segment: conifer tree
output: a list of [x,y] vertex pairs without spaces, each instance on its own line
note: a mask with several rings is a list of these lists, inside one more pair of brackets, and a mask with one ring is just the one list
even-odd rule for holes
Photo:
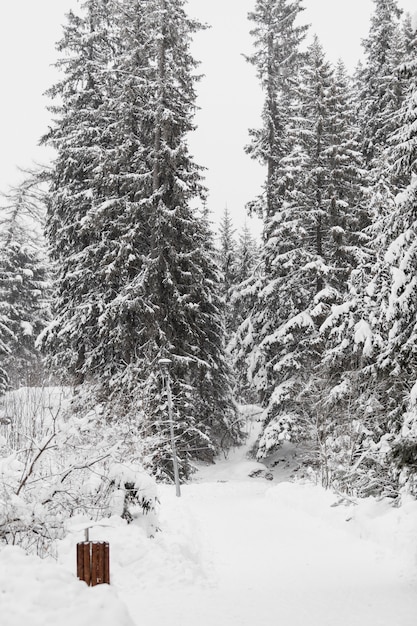
[[54,291],[53,321],[44,334],[42,341],[43,348],[52,358],[53,363],[80,384],[97,368],[105,368],[105,355],[96,353],[100,342],[98,321],[108,301],[111,290],[107,284],[106,268],[111,245],[103,225],[112,207],[112,200],[107,193],[107,178],[105,169],[106,151],[110,145],[109,133],[113,120],[109,113],[109,99],[112,93],[112,79],[111,66],[114,46],[110,34],[110,3],[106,0],[87,0],[83,6],[83,13],[79,17],[70,11],[58,49],[62,55],[56,66],[64,76],[47,94],[58,103],[49,108],[54,115],[54,124],[42,141],[54,148],[57,155],[51,172],[47,230],[52,259],[55,263],[57,272]]
[[280,218],[286,197],[292,193],[298,165],[296,163],[299,144],[295,138],[297,126],[296,108],[298,104],[298,78],[303,59],[300,47],[306,32],[306,27],[296,25],[303,8],[300,1],[280,0],[259,0],[249,18],[254,24],[251,34],[254,38],[255,52],[248,60],[255,65],[265,96],[261,130],[250,130],[251,142],[247,149],[250,155],[266,165],[267,171],[264,195],[249,206],[264,218],[262,262],[262,272],[251,288],[251,296],[257,304],[239,332],[244,329],[246,336],[238,341],[247,351],[248,381],[257,388],[262,403],[268,407],[274,385],[273,363],[269,359],[264,339],[274,333],[280,324],[276,317],[281,315],[281,296],[276,275],[276,240],[275,236],[276,220]]
[[220,224],[220,229],[219,236],[220,240],[219,251],[219,264],[222,275],[222,293],[225,304],[225,323],[228,336],[236,327],[234,319],[234,314],[230,305],[231,294],[237,280],[236,275],[237,270],[236,265],[237,261],[236,256],[236,243],[234,238],[235,232],[229,210],[225,207],[222,220]]
[[35,346],[37,338],[48,321],[48,294],[49,288],[47,263],[45,245],[42,235],[43,209],[36,179],[31,177],[26,180],[17,188],[12,190],[5,196],[3,205],[0,209],[0,307],[2,322],[2,341],[1,356],[2,368],[7,370],[7,379],[12,386],[17,387],[23,384],[34,383],[40,367],[40,355]]
[[279,202],[279,194],[292,182],[286,178],[287,168],[282,166],[282,161],[290,151],[293,142],[291,118],[295,115],[294,107],[297,101],[297,82],[303,57],[300,48],[308,27],[298,25],[297,20],[304,9],[301,0],[257,0],[254,11],[247,16],[254,24],[251,34],[254,38],[255,51],[247,60],[256,67],[258,77],[265,95],[262,119],[262,128],[250,130],[251,141],[247,148],[247,153],[267,166],[267,174],[264,196],[248,205],[266,221],[273,217]]
[[264,256],[265,273],[258,296],[259,308],[253,319],[253,334],[258,341],[257,356],[253,360],[253,376],[267,410],[264,434],[261,439],[259,454],[267,454],[284,439],[300,440],[316,437],[317,396],[322,394],[314,386],[316,368],[320,366],[324,345],[319,329],[332,305],[343,297],[346,279],[360,256],[358,230],[364,226],[364,212],[361,203],[361,156],[355,141],[356,130],[353,125],[345,73],[340,65],[336,79],[332,69],[326,61],[319,42],[316,38],[309,49],[298,96],[299,115],[292,131],[295,141],[285,157],[280,162],[290,184],[275,190],[275,200],[281,202],[272,219],[267,220]]
[[365,60],[360,77],[361,83],[359,118],[361,122],[361,131],[363,143],[363,153],[370,168],[377,168],[375,175],[379,176],[378,172],[384,168],[384,161],[383,152],[388,143],[388,139],[395,130],[397,122],[396,117],[402,102],[402,85],[395,72],[396,67],[401,60],[402,39],[400,35],[400,29],[399,20],[401,13],[396,0],[374,0],[374,12],[371,18],[370,32],[363,42]]
[[[240,436],[231,394],[230,373],[225,359],[223,313],[219,290],[219,277],[206,220],[191,208],[191,202],[204,197],[200,170],[188,152],[187,135],[194,127],[196,64],[189,51],[191,38],[200,25],[186,17],[183,0],[121,0],[113,3],[87,1],[84,18],[71,17],[62,48],[73,52],[66,77],[52,92],[63,96],[65,105],[57,110],[61,118],[47,139],[59,150],[53,177],[51,209],[48,230],[60,269],[57,317],[43,341],[78,380],[94,383],[98,397],[106,403],[109,414],[134,416],[142,437],[146,465],[161,477],[171,477],[171,451],[158,362],[161,357],[170,358],[177,441],[182,476],[189,476],[192,458],[212,459],[220,445],[228,445]],[[67,231],[59,226],[65,218],[72,238],[66,248]],[[71,125],[77,120],[78,132]]]
[[417,362],[415,357],[417,338],[417,312],[416,305],[417,285],[415,273],[417,258],[416,238],[417,224],[415,209],[417,201],[416,168],[417,142],[416,126],[417,122],[417,65],[415,58],[417,38],[408,44],[415,52],[405,64],[403,70],[407,80],[408,89],[401,111],[399,128],[394,137],[392,155],[394,175],[397,180],[409,180],[408,186],[395,198],[395,211],[383,222],[386,244],[384,260],[387,271],[382,274],[384,289],[380,290],[377,301],[378,309],[377,329],[384,339],[375,364],[379,379],[380,402],[385,404],[386,426],[385,441],[391,445],[387,460],[397,488],[406,486],[411,493],[417,495],[417,474],[416,470],[417,450]]
[[404,63],[408,64],[413,62],[413,57],[415,49],[416,30],[413,26],[413,21],[412,17],[410,13],[406,13],[402,22],[402,28],[404,56]]
[[[304,394],[302,400],[300,394],[308,386],[312,371],[319,361],[322,347],[317,330],[323,318],[324,308],[334,299],[331,270],[335,265],[329,263],[332,246],[327,244],[331,231],[329,161],[332,97],[331,90],[333,75],[330,65],[326,62],[319,42],[317,38],[309,48],[300,95],[300,117],[297,149],[293,151],[292,157],[295,168],[294,187],[284,200],[283,209],[276,213],[267,248],[274,257],[270,264],[274,269],[274,288],[280,295],[279,307],[274,316],[274,325],[264,336],[261,343],[269,383],[268,396],[268,415],[265,434],[260,443],[263,452],[264,441],[269,443],[275,438],[277,443],[284,438],[298,439],[309,435],[309,407]],[[267,282],[262,292],[268,296],[270,286]]]
[[[171,1],[159,0],[147,5],[148,32],[152,33],[153,52],[156,68],[152,81],[147,83],[148,94],[153,94],[154,100],[149,103],[152,122],[152,191],[145,203],[148,214],[149,249],[141,271],[125,287],[115,302],[128,302],[129,310],[138,311],[141,319],[136,349],[135,376],[143,380],[142,389],[145,418],[141,428],[153,451],[151,465],[167,468],[160,460],[157,440],[167,441],[166,417],[160,412],[157,358],[168,356],[173,362],[171,370],[177,416],[178,448],[181,456],[181,469],[186,476],[190,471],[189,458],[211,458],[225,436],[232,440],[238,433],[238,426],[231,426],[236,419],[224,350],[223,312],[218,290],[219,278],[208,238],[208,228],[204,220],[196,216],[190,208],[190,199],[202,197],[200,171],[188,153],[186,134],[193,129],[192,117],[195,99],[196,64],[189,51],[190,38],[199,25],[186,17],[182,0]],[[114,304],[108,310],[110,316]]]
[[406,475],[412,463],[412,437],[405,442],[403,457],[400,442],[403,423],[412,423],[408,392],[412,387],[413,360],[407,352],[408,338],[413,342],[412,308],[412,282],[409,263],[413,257],[412,246],[408,248],[409,235],[413,227],[410,209],[413,203],[412,184],[398,195],[412,175],[413,104],[410,95],[414,92],[412,65],[403,62],[412,58],[412,36],[406,20],[402,36],[398,26],[399,11],[395,3],[377,2],[369,37],[366,41],[367,65],[360,75],[368,81],[362,88],[368,99],[364,100],[370,128],[362,127],[365,137],[364,147],[370,173],[369,211],[372,216],[372,223],[368,230],[369,243],[363,247],[363,259],[348,281],[348,294],[341,306],[335,306],[323,327],[330,340],[324,361],[328,366],[328,371],[335,373],[328,394],[327,410],[334,420],[333,431],[327,433],[326,447],[333,464],[333,479],[339,487],[362,494],[377,493],[396,495],[398,491],[401,465]]
[[239,283],[246,280],[252,276],[260,260],[259,257],[260,252],[258,243],[250,230],[246,222],[239,232],[236,258],[236,281]]
[[232,289],[230,302],[233,318],[233,330],[228,347],[236,377],[236,395],[243,401],[256,403],[258,399],[255,387],[250,383],[248,377],[249,361],[251,357],[248,353],[246,343],[251,336],[252,322],[252,315],[256,305],[257,286],[259,285],[261,276],[261,266],[260,249],[246,223],[240,231],[236,256],[236,275],[235,284]]

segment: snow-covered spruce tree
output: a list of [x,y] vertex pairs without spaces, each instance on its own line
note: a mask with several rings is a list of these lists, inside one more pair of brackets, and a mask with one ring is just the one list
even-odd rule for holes
[[316,441],[321,426],[317,421],[317,405],[323,391],[315,389],[316,369],[320,364],[324,346],[319,328],[332,304],[342,298],[347,277],[357,261],[358,229],[362,226],[360,153],[355,145],[355,131],[352,122],[343,71],[339,68],[337,80],[325,59],[320,44],[316,39],[309,49],[299,94],[299,117],[293,131],[296,141],[291,152],[281,162],[292,182],[281,197],[281,206],[268,222],[268,235],[265,245],[265,279],[259,297],[261,311],[254,325],[259,344],[255,374],[267,411],[265,430],[260,442],[259,454],[266,454],[284,439]]
[[416,279],[417,251],[416,245],[417,227],[416,209],[417,203],[417,173],[416,166],[417,144],[417,64],[415,58],[417,38],[414,38],[414,54],[411,61],[404,65],[403,70],[408,82],[408,90],[401,112],[399,129],[393,139],[392,155],[394,175],[399,180],[409,179],[409,184],[396,198],[396,206],[390,220],[385,220],[385,235],[388,246],[383,259],[388,270],[384,275],[386,286],[378,302],[379,308],[378,330],[383,334],[384,341],[375,363],[380,381],[380,401],[385,407],[387,431],[382,438],[385,448],[380,445],[388,463],[397,489],[405,486],[413,495],[417,495],[417,363],[416,356],[417,334],[417,310],[416,305],[417,283]]
[[227,206],[224,211],[219,230],[219,253],[218,251],[219,264],[222,276],[222,293],[226,307],[225,312],[225,317],[226,331],[229,338],[231,333],[236,328],[233,311],[230,305],[231,292],[236,282],[236,250],[235,231],[231,217]]
[[135,342],[131,367],[119,373],[123,384],[116,384],[122,394],[127,384],[145,414],[140,427],[148,450],[147,465],[162,476],[172,474],[166,408],[161,401],[160,374],[158,368],[158,358],[169,357],[172,361],[171,372],[174,400],[177,443],[182,475],[189,475],[191,458],[212,459],[220,444],[228,445],[238,437],[235,410],[232,401],[228,367],[225,361],[223,315],[214,250],[209,241],[207,222],[190,208],[191,200],[203,197],[200,171],[188,153],[186,135],[194,129],[192,119],[195,107],[195,62],[189,52],[190,38],[199,25],[186,17],[183,0],[146,2],[147,37],[150,41],[150,70],[146,83],[148,102],[145,115],[150,121],[152,143],[150,152],[152,179],[152,187],[144,202],[149,247],[141,269],[124,287],[108,308],[102,320],[117,319],[128,311],[135,312],[141,323],[134,329],[129,329]]
[[[60,270],[57,318],[43,341],[79,381],[90,381],[107,407],[107,413],[119,416],[135,414],[144,442],[146,465],[163,478],[172,475],[166,408],[162,396],[158,358],[168,356],[173,362],[171,372],[175,408],[177,444],[182,474],[189,475],[191,458],[212,458],[221,442],[228,446],[239,434],[224,355],[224,334],[217,267],[207,239],[208,229],[204,220],[190,208],[191,201],[203,195],[200,172],[187,151],[186,135],[193,129],[192,117],[195,107],[195,62],[189,52],[190,38],[198,25],[187,18],[182,1],[144,0],[133,2],[86,2],[84,18],[71,18],[63,46],[75,56],[62,60],[67,76],[55,90],[67,104],[57,111],[61,116],[49,139],[58,150],[53,182],[49,232]],[[78,133],[71,125],[77,121]],[[67,228],[59,226],[66,219]]]
[[[409,350],[413,334],[412,280],[413,254],[410,234],[413,230],[413,126],[415,115],[412,95],[415,91],[415,62],[400,65],[400,75],[405,101],[396,118],[400,128],[385,146],[378,146],[378,152],[391,167],[387,174],[381,174],[372,189],[370,205],[374,218],[369,231],[372,244],[367,262],[362,263],[349,282],[349,294],[343,307],[334,309],[328,321],[334,338],[333,347],[327,354],[333,370],[344,370],[329,397],[328,409],[340,419],[340,427],[350,433],[349,438],[344,435],[345,451],[335,439],[332,444],[339,445],[339,455],[334,455],[335,478],[343,488],[366,495],[370,493],[396,495],[402,482],[409,480],[410,489],[414,491],[412,416],[413,359]],[[408,33],[405,59],[412,59],[413,37]],[[412,181],[403,192],[395,197],[402,181]],[[405,455],[401,451],[401,440],[404,435]]]
[[220,235],[219,262],[223,280],[223,295],[225,303],[225,317],[227,341],[227,348],[235,374],[235,395],[243,401],[254,401],[257,392],[248,384],[246,360],[246,350],[242,342],[247,334],[245,324],[253,308],[254,303],[253,292],[253,286],[258,278],[260,260],[258,246],[247,225],[243,227],[236,242],[235,233],[229,213],[226,208],[220,227]]
[[0,208],[0,310],[3,338],[0,359],[2,370],[7,370],[7,377],[13,387],[35,383],[41,367],[40,353],[35,347],[36,339],[48,321],[48,297],[49,285],[45,243],[42,236],[43,209],[36,177],[31,177],[4,196],[3,204]]
[[410,101],[404,109],[409,120],[397,137],[402,138],[394,152],[397,156],[394,174],[404,177],[407,169],[411,179],[410,185],[394,198],[386,189],[381,196],[390,211],[382,214],[369,230],[374,235],[371,262],[354,272],[349,283],[349,296],[342,307],[334,309],[327,323],[332,323],[333,347],[326,355],[331,368],[344,369],[337,386],[329,393],[328,407],[333,415],[341,416],[345,410],[345,419],[340,421],[340,431],[345,430],[339,441],[326,441],[329,452],[332,444],[339,448],[339,455],[333,456],[334,476],[339,487],[360,495],[381,494],[396,497],[404,485],[416,495],[415,461],[416,457],[415,400],[414,387],[416,378],[415,347],[416,336],[415,321],[415,273],[416,253],[414,240],[416,232],[415,211],[415,184],[413,171],[413,127],[415,119]]
[[263,405],[268,405],[274,378],[272,374],[273,364],[260,346],[265,337],[273,333],[279,325],[280,295],[275,273],[275,239],[272,234],[276,217],[284,203],[284,198],[294,187],[294,176],[296,169],[290,161],[298,146],[294,136],[299,77],[303,58],[300,48],[306,32],[306,27],[296,25],[303,8],[300,1],[278,0],[258,0],[254,11],[248,15],[254,26],[251,33],[254,38],[255,52],[248,60],[256,67],[258,77],[265,95],[261,129],[250,131],[251,142],[247,149],[248,153],[267,167],[267,173],[263,195],[252,203],[249,208],[263,217],[264,225],[261,274],[249,289],[255,305],[250,315],[239,330],[239,344],[246,352],[246,361],[248,369],[248,381],[256,387]]
[[147,101],[145,79],[149,64],[149,52],[144,35],[146,28],[141,4],[89,0],[83,4],[80,17],[70,13],[58,50],[63,53],[57,65],[63,74],[63,79],[48,92],[59,103],[51,109],[55,116],[55,124],[43,140],[56,149],[57,155],[52,172],[47,229],[53,259],[57,267],[54,304],[54,319],[43,338],[43,348],[51,357],[52,363],[77,382],[100,380],[99,393],[108,398],[113,374],[128,364],[134,351],[130,330],[126,330],[126,324],[137,325],[137,320],[128,312],[110,328],[104,324],[103,314],[125,284],[137,274],[149,249],[148,234],[143,200],[151,194],[153,177],[149,174],[150,163],[146,161],[146,151],[150,152],[149,121],[143,114],[143,103]]
[[56,155],[50,175],[50,185],[46,231],[49,241],[51,257],[55,264],[56,276],[53,301],[53,321],[42,336],[42,348],[50,355],[52,364],[79,384],[105,368],[106,356],[96,352],[101,341],[98,321],[112,295],[112,285],[107,282],[106,271],[112,251],[112,242],[117,241],[118,231],[109,237],[108,230],[103,228],[103,221],[109,228],[109,206],[114,198],[108,194],[108,182],[104,166],[108,150],[111,146],[112,111],[109,103],[112,97],[114,77],[111,68],[115,45],[109,25],[111,20],[110,3],[105,0],[87,0],[82,6],[83,12],[79,17],[70,11],[63,37],[57,47],[62,56],[56,64],[63,77],[47,94],[58,102],[49,108],[54,116],[53,125],[42,141],[55,149]]
[[416,31],[413,25],[413,19],[410,13],[406,13],[403,19],[402,24],[403,47],[404,51],[404,63],[408,64],[413,62],[416,42]]
[[[132,2],[121,0],[109,4],[110,16],[102,23],[108,39],[101,38],[109,50],[104,49],[98,68],[104,77],[102,103],[97,112],[97,123],[104,128],[98,131],[103,140],[95,170],[98,192],[91,209],[83,219],[83,229],[100,234],[98,240],[92,240],[91,247],[96,260],[94,271],[103,290],[102,303],[96,312],[95,329],[96,337],[90,348],[84,367],[87,377],[95,383],[98,395],[107,402],[112,398],[124,396],[128,406],[131,398],[125,387],[128,369],[133,366],[138,345],[137,336],[143,324],[141,312],[132,307],[127,299],[120,305],[122,292],[141,271],[150,250],[152,224],[150,220],[151,209],[148,201],[153,192],[153,146],[154,106],[149,85],[155,77],[154,43],[148,35],[155,28],[149,16],[151,5],[143,0]],[[111,31],[106,23],[111,22]],[[94,376],[95,367],[99,376]]]
[[297,25],[297,21],[304,8],[301,0],[257,0],[254,11],[248,15],[249,20],[255,24],[251,32],[254,39],[255,52],[246,59],[256,67],[258,77],[265,95],[261,129],[250,129],[251,142],[246,149],[251,157],[266,165],[267,169],[267,177],[263,196],[250,204],[249,208],[264,217],[265,221],[274,214],[279,203],[279,194],[289,183],[286,177],[287,168],[282,168],[280,161],[289,153],[293,142],[291,118],[294,114],[294,107],[297,90],[297,81],[303,56],[300,50],[300,44],[304,39],[308,27]]
[[402,82],[395,71],[402,59],[403,45],[399,20],[401,15],[401,11],[396,0],[374,0],[374,12],[372,16],[369,34],[363,41],[365,59],[360,76],[361,87],[358,105],[358,115],[361,127],[362,147],[368,167],[375,170],[375,176],[379,177],[381,170],[385,168],[383,153],[389,137],[396,128],[398,122],[397,115],[403,99],[403,87]]
[[363,196],[364,179],[363,162],[357,139],[358,130],[354,122],[353,104],[349,94],[350,84],[343,63],[339,63],[335,72],[326,60],[320,42],[316,37],[308,50],[308,61],[304,70],[304,79],[300,91],[300,137],[301,155],[299,183],[301,194],[299,202],[305,212],[305,227],[308,231],[304,239],[305,243],[319,259],[325,261],[325,265],[315,269],[317,275],[314,279],[317,294],[326,286],[334,291],[332,298],[340,299],[352,267],[356,266],[361,257],[361,249],[365,237],[362,232],[369,222],[369,216]]
[[236,254],[236,282],[240,283],[251,277],[259,263],[260,247],[258,242],[246,222],[238,234],[238,238]]
[[320,404],[323,390],[317,383],[317,369],[320,365],[324,347],[322,337],[318,331],[331,305],[342,299],[346,279],[355,261],[353,245],[357,227],[360,192],[358,171],[360,155],[354,144],[354,131],[349,114],[347,92],[342,67],[337,80],[325,58],[319,42],[316,38],[309,48],[300,93],[300,108],[299,153],[294,161],[298,166],[293,192],[289,195],[283,211],[276,216],[274,230],[276,275],[282,300],[280,308],[281,321],[277,329],[263,340],[263,344],[274,360],[273,369],[274,373],[273,390],[269,402],[268,412],[271,418],[261,445],[265,442],[272,443],[271,430],[278,439],[284,437],[316,441],[322,429]]
[[[367,192],[369,213],[372,223],[366,230],[368,241],[362,248],[363,257],[347,282],[347,293],[343,304],[334,307],[322,330],[328,337],[328,349],[325,354],[324,368],[334,373],[325,409],[332,415],[336,430],[327,434],[326,449],[332,465],[330,480],[340,488],[365,495],[383,492],[392,495],[396,490],[395,480],[381,450],[388,450],[386,440],[392,430],[397,428],[399,416],[404,412],[404,396],[400,382],[401,376],[397,379],[381,365],[381,354],[391,330],[387,315],[390,298],[392,269],[390,265],[391,254],[386,254],[393,240],[403,232],[403,220],[399,218],[398,206],[395,197],[401,182],[410,177],[410,172],[401,167],[387,168],[396,158],[392,151],[398,139],[386,138],[388,144],[375,146],[378,157],[371,163],[370,182]],[[397,124],[403,115],[400,110],[396,118]],[[404,90],[406,71],[401,78]]]
[[252,313],[256,304],[257,287],[261,274],[260,247],[245,223],[239,234],[236,256],[236,279],[231,291],[230,304],[233,317],[233,330],[228,347],[236,378],[236,396],[240,398],[242,402],[257,402],[257,392],[253,385],[248,381],[247,342],[251,342]]
[[[384,256],[386,237],[380,225],[385,221],[382,216],[379,221],[372,224],[365,231],[369,241],[361,249],[362,257],[346,282],[346,293],[342,302],[334,304],[320,329],[326,347],[319,372],[319,382],[325,379],[324,391],[320,407],[321,415],[326,426],[321,433],[320,443],[323,454],[323,481],[341,490],[358,495],[380,494],[383,483],[389,491],[387,476],[381,472],[379,454],[374,444],[386,433],[386,407],[380,402],[380,382],[374,364],[382,345],[384,332],[379,323],[380,304],[387,295],[386,277],[389,272]],[[395,210],[394,197],[390,189],[381,181],[381,185],[372,189],[373,196],[371,206],[377,209],[383,207],[387,213]]]
[[234,331],[246,319],[252,310],[253,304],[250,298],[246,297],[245,292],[256,280],[260,273],[260,248],[258,243],[255,239],[248,226],[245,224],[239,233],[236,251],[235,272],[234,284],[231,290],[231,306],[233,311],[234,327]]
[[[325,144],[321,159],[316,165],[319,178],[324,182],[323,213],[321,227],[325,265],[323,280],[326,288],[315,297],[316,306],[313,317],[319,334],[321,347],[319,360],[303,396],[308,398],[316,443],[316,453],[322,474],[323,484],[328,485],[334,478],[331,466],[341,468],[341,457],[345,458],[351,452],[341,447],[341,440],[352,427],[350,412],[342,402],[343,390],[351,389],[346,384],[346,375],[350,368],[346,361],[337,363],[334,353],[353,331],[349,325],[342,331],[329,336],[332,323],[339,324],[342,317],[341,311],[352,312],[347,303],[351,299],[357,300],[357,282],[369,267],[372,257],[367,229],[371,221],[372,210],[369,206],[368,179],[360,149],[358,129],[356,125],[354,103],[352,96],[351,81],[347,76],[343,63],[339,62],[329,92],[329,116],[324,125],[327,135],[322,138]],[[352,293],[348,295],[349,278],[354,275]],[[327,319],[330,308],[338,313],[331,320]],[[324,171],[320,174],[320,161]],[[351,400],[350,391],[345,396]]]

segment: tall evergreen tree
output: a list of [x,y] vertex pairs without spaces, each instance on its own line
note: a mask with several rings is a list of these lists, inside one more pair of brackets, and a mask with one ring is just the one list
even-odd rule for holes
[[255,24],[251,32],[254,38],[255,52],[248,60],[255,65],[265,96],[261,130],[251,130],[251,142],[247,149],[250,155],[266,165],[267,171],[264,195],[250,206],[264,219],[264,245],[262,263],[262,276],[258,277],[251,289],[252,297],[257,301],[250,318],[244,324],[246,335],[240,343],[246,348],[249,382],[257,388],[263,403],[267,406],[271,395],[271,372],[266,364],[270,361],[260,346],[265,337],[273,333],[278,326],[277,315],[280,308],[280,296],[275,266],[276,254],[274,233],[276,220],[280,216],[286,197],[292,193],[297,167],[293,161],[299,145],[295,139],[296,129],[296,109],[298,102],[298,79],[304,56],[301,52],[301,44],[306,34],[306,27],[296,25],[303,8],[300,1],[280,0],[259,0],[249,18]]
[[416,297],[417,291],[416,270],[417,256],[416,239],[417,229],[416,210],[417,200],[416,167],[417,145],[417,64],[415,58],[417,38],[413,38],[415,43],[409,42],[410,47],[414,47],[414,53],[402,69],[407,79],[408,90],[401,111],[399,128],[393,139],[392,157],[394,174],[397,180],[409,180],[408,186],[396,197],[394,212],[383,222],[386,244],[384,262],[387,270],[382,275],[384,289],[380,290],[377,300],[378,314],[376,329],[385,339],[374,364],[380,381],[379,390],[381,404],[385,404],[386,424],[385,442],[390,444],[391,449],[387,459],[396,488],[406,487],[417,496],[417,473],[416,469],[417,453],[417,362],[415,357],[417,342],[417,318]]
[[408,64],[413,62],[415,49],[416,31],[413,25],[413,19],[410,13],[406,13],[403,20],[402,25],[403,42],[404,54],[404,62]]
[[2,322],[2,333],[3,338],[0,359],[3,370],[7,370],[7,379],[12,386],[17,387],[23,384],[34,383],[41,367],[40,356],[35,346],[36,340],[48,321],[48,295],[49,287],[45,243],[42,236],[43,210],[40,194],[35,177],[26,180],[17,188],[10,191],[4,198],[4,204],[0,208],[0,310]]
[[231,426],[235,419],[224,349],[223,311],[218,291],[219,279],[207,238],[208,230],[205,221],[194,214],[190,207],[191,198],[202,197],[200,171],[188,153],[186,134],[194,129],[192,119],[195,103],[196,64],[189,51],[190,39],[199,25],[186,17],[183,0],[159,0],[147,9],[154,46],[153,50],[156,69],[153,81],[147,84],[148,93],[155,95],[150,110],[154,110],[152,156],[152,194],[148,199],[150,248],[141,271],[123,291],[142,316],[139,343],[146,358],[137,360],[137,366],[142,374],[146,413],[155,404],[156,409],[144,420],[143,431],[150,441],[157,456],[159,445],[154,438],[167,440],[166,419],[158,419],[159,396],[154,367],[159,356],[168,356],[173,360],[172,371],[176,401],[178,437],[183,471],[189,473],[188,458],[211,458],[221,440],[228,436],[233,440],[239,429]]
[[260,454],[266,454],[284,439],[309,439],[317,432],[316,413],[317,391],[312,384],[325,347],[319,329],[333,303],[342,298],[346,280],[359,257],[358,245],[360,238],[358,231],[364,224],[364,212],[361,203],[361,156],[355,141],[356,130],[353,125],[346,78],[342,67],[338,68],[337,78],[325,58],[317,38],[309,48],[298,97],[298,115],[292,123],[293,145],[279,163],[290,185],[276,188],[274,198],[279,204],[272,218],[267,220],[264,254],[265,274],[258,296],[259,308],[253,319],[253,333],[258,343],[257,356],[252,360],[254,379],[267,409],[265,430],[260,442]]
[[279,204],[279,195],[291,182],[287,177],[287,168],[282,166],[282,161],[290,151],[293,141],[291,119],[294,115],[294,109],[297,99],[297,82],[303,57],[300,48],[308,27],[298,25],[297,20],[304,9],[301,0],[257,0],[254,11],[249,14],[249,18],[254,24],[251,34],[254,38],[255,51],[247,60],[255,66],[265,97],[262,118],[263,126],[259,129],[250,130],[251,141],[247,148],[248,154],[267,166],[267,175],[264,196],[248,205],[267,221],[274,216],[276,209]]
[[56,66],[64,76],[47,94],[58,103],[50,107],[54,117],[54,125],[42,140],[55,149],[57,155],[51,172],[47,230],[52,259],[55,263],[57,278],[55,284],[53,320],[43,337],[43,347],[52,357],[54,365],[64,370],[77,382],[84,382],[89,373],[105,366],[105,357],[96,353],[100,342],[98,321],[109,299],[106,271],[110,244],[103,226],[114,200],[107,195],[106,150],[110,144],[110,131],[113,119],[109,114],[109,100],[112,94],[112,75],[111,68],[114,47],[109,25],[111,20],[110,5],[107,0],[87,0],[83,5],[83,13],[80,17],[71,12],[58,48],[62,55]]
[[[224,350],[223,314],[219,291],[219,277],[205,219],[191,209],[191,201],[204,197],[200,170],[188,152],[187,135],[194,127],[196,64],[189,51],[191,38],[200,25],[186,17],[183,0],[122,0],[110,3],[91,0],[85,4],[84,18],[71,17],[62,48],[72,52],[72,63],[63,59],[67,77],[51,93],[61,95],[65,104],[56,110],[60,116],[48,139],[59,150],[53,176],[49,234],[60,269],[57,318],[45,337],[45,343],[74,375],[95,384],[101,397],[120,415],[138,414],[138,427],[143,437],[146,464],[163,477],[172,474],[166,413],[163,403],[158,359],[170,357],[179,454],[182,474],[189,475],[191,458],[211,459],[221,443],[228,445],[239,436]],[[72,238],[67,248],[68,234],[60,225],[65,218]]]
[[[316,39],[308,51],[308,57],[304,69],[305,80],[301,86],[300,99],[300,115],[297,149],[293,150],[292,161],[294,186],[284,201],[282,210],[276,213],[267,247],[269,254],[274,257],[270,264],[274,269],[274,289],[279,295],[279,307],[274,316],[273,325],[262,339],[261,346],[265,361],[265,372],[267,379],[268,416],[265,435],[261,441],[261,451],[265,442],[269,444],[275,438],[277,445],[282,438],[300,438],[308,434],[309,420],[309,407],[305,397],[301,399],[300,392],[308,386],[312,371],[319,361],[321,352],[321,344],[317,329],[323,317],[323,310],[334,297],[330,276],[334,264],[329,263],[331,246],[326,245],[331,229],[328,150],[330,146],[330,125],[332,101],[332,69],[326,61],[319,43]],[[260,295],[269,298],[270,286],[268,281]]]
[[246,223],[245,223],[238,234],[238,239],[236,253],[236,274],[235,281],[237,285],[251,278],[256,271],[260,261],[260,249],[259,244]]
[[363,152],[370,168],[377,168],[376,176],[384,167],[384,160],[383,153],[389,137],[396,128],[396,117],[402,102],[402,85],[395,72],[396,67],[400,61],[402,43],[399,21],[401,13],[396,0],[374,0],[374,12],[372,16],[369,34],[363,41],[365,60],[360,77],[362,89],[360,95],[359,117],[361,124],[361,131],[363,143]]
[[248,359],[247,342],[251,343],[252,315],[255,308],[261,273],[261,258],[259,246],[246,224],[240,230],[236,256],[236,274],[235,283],[232,288],[230,302],[233,319],[233,330],[228,347],[236,376],[236,394],[242,401],[253,402],[258,402],[256,389],[248,380]]
[[[398,28],[392,29],[392,12],[384,13],[379,5],[373,24],[385,14],[385,29],[391,28],[391,39],[380,40],[379,44],[385,55],[385,76],[381,76],[380,85],[385,85],[389,98],[383,91],[379,104],[384,115],[391,111],[390,123],[375,133],[371,166],[372,186],[369,205],[373,218],[369,231],[368,253],[348,282],[349,294],[341,307],[335,307],[325,325],[327,333],[330,329],[331,347],[326,354],[329,370],[336,372],[333,389],[329,390],[328,411],[332,414],[336,427],[326,443],[329,457],[333,456],[333,472],[339,487],[363,494],[380,493],[396,496],[402,482],[415,492],[415,477],[412,469],[415,457],[413,393],[415,366],[413,357],[414,329],[413,314],[414,253],[413,246],[414,167],[413,162],[415,114],[413,100],[415,89],[415,63],[412,51],[413,41],[409,22],[405,21],[404,38],[400,38]],[[383,109],[384,102],[391,102],[394,106]]]
[[229,335],[235,327],[234,320],[234,314],[230,306],[230,302],[232,290],[236,283],[237,262],[236,255],[236,242],[234,237],[235,231],[231,217],[227,206],[224,211],[222,220],[220,224],[219,239],[219,264],[222,275],[222,293],[226,307],[225,314],[225,321],[227,334]]

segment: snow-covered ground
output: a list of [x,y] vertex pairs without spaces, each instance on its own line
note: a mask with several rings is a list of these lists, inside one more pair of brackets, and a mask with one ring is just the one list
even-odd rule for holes
[[[109,541],[111,557],[111,584],[90,588],[75,578],[75,543],[84,539],[79,520],[71,520],[67,537],[61,542],[58,563],[27,556],[17,547],[0,548],[0,622],[2,626],[50,626],[86,626],[95,623],[101,626],[212,626],[216,624],[231,626],[274,626],[280,623],[295,626],[414,626],[417,618],[417,501],[404,501],[402,508],[391,508],[388,503],[367,499],[355,504],[340,504],[338,497],[310,483],[291,482],[290,451],[286,452],[272,474],[259,464],[247,459],[245,446],[212,466],[200,468],[192,484],[182,486],[182,497],[176,499],[174,487],[160,486],[159,532],[150,539],[143,528],[116,518],[91,531],[91,537]],[[249,443],[256,435],[256,424],[249,422],[252,433]]]

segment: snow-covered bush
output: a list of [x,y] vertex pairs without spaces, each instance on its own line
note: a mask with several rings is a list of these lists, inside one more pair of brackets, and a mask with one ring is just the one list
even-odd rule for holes
[[140,524],[145,527],[148,535],[153,535],[157,527],[155,508],[155,503],[157,499],[155,488],[156,484],[153,478],[143,470],[142,466],[134,463],[117,462],[110,465],[106,476],[111,494],[110,501],[110,508],[113,514],[119,515],[129,523],[135,522]]
[[64,522],[70,517],[80,514],[94,521],[117,513],[129,521],[147,517],[144,523],[149,535],[156,526],[155,514],[156,494],[154,481],[146,474],[138,461],[140,449],[133,445],[125,426],[109,425],[104,421],[100,407],[84,412],[74,412],[70,402],[71,394],[68,390],[58,388],[22,389],[6,394],[2,400],[4,414],[10,415],[11,423],[0,427],[0,494],[0,542],[16,544],[42,555],[50,553],[54,541],[64,535]]

